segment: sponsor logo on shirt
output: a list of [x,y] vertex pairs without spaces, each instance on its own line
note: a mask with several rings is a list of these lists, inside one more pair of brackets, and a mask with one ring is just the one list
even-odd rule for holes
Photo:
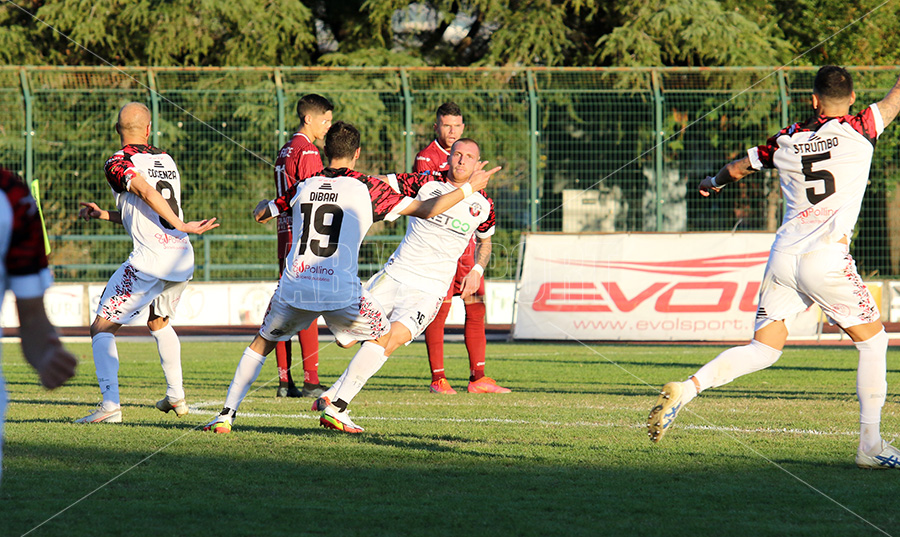
[[470,224],[461,220],[453,218],[445,214],[438,214],[427,220],[427,221],[442,227],[454,233],[461,234],[467,234],[471,228]]
[[293,263],[292,269],[298,276],[304,273],[333,276],[335,270],[325,267],[307,265],[303,260],[298,260]]
[[481,210],[480,204],[477,203],[473,203],[469,208],[469,212],[473,217],[477,217],[480,214]]

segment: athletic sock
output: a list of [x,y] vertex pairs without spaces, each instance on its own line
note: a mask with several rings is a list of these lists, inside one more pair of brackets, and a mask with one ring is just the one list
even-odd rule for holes
[[234,376],[228,390],[224,406],[236,412],[253,382],[255,381],[259,374],[265,361],[265,357],[247,347],[244,351],[242,355]]
[[860,448],[865,454],[874,455],[881,451],[882,441],[880,431],[881,410],[885,402],[887,389],[886,374],[886,354],[889,338],[883,329],[870,339],[854,343],[859,352],[859,362],[857,374],[857,393],[860,405]]
[[105,411],[113,410],[120,406],[120,400],[118,378],[119,361],[115,337],[111,332],[101,332],[92,337],[92,350],[96,373],[103,400],[102,407]]
[[180,342],[176,333],[171,324],[167,324],[165,327],[159,330],[150,332],[156,341],[161,364],[167,385],[166,396],[173,400],[180,400],[185,398],[183,383],[183,379]]
[[298,336],[300,343],[303,363],[304,377],[304,383],[313,384],[319,384],[318,369],[319,349],[317,321],[314,321],[308,329],[298,332]]
[[[733,347],[719,354],[716,358],[709,362],[694,374],[694,378],[699,382],[699,391],[724,385],[741,376],[767,368],[776,362],[780,357],[782,352],[759,342],[754,339],[747,346]],[[696,394],[698,390],[691,391],[687,392]]]
[[444,332],[445,324],[451,304],[450,300],[446,300],[441,306],[433,321],[429,324],[424,333],[428,358],[432,377],[432,382],[445,378],[444,359]]
[[292,361],[291,341],[284,342],[280,341],[276,343],[275,352],[280,387],[287,387],[291,379],[290,376],[290,369]]
[[470,364],[470,381],[474,382],[485,376],[484,371],[485,367],[486,345],[485,325],[486,307],[483,302],[480,301],[465,305],[465,326],[464,330],[465,342]]
[[371,341],[366,341],[361,346],[359,350],[354,356],[346,369],[343,382],[335,394],[334,401],[341,400],[347,403],[351,402],[367,382],[383,365],[387,359],[384,348]]

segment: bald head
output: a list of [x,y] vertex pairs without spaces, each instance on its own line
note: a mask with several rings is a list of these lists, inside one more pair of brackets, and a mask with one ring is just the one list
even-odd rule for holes
[[122,139],[123,144],[128,144],[132,143],[141,144],[146,144],[149,137],[149,128],[151,121],[151,114],[149,109],[143,103],[135,102],[131,102],[122,107],[119,113],[116,128]]

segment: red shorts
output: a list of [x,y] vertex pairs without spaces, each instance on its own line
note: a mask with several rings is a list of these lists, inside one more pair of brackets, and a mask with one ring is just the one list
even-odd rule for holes
[[[475,263],[475,238],[473,237],[466,249],[458,261],[457,270],[452,283],[445,298],[447,300],[453,297],[461,294],[462,283],[463,279],[471,270]],[[484,278],[481,276],[480,283],[475,295],[480,296],[484,296],[485,290]]]

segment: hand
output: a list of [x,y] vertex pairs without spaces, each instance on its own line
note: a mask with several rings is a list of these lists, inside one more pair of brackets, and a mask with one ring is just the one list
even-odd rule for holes
[[472,187],[473,191],[477,192],[484,189],[487,185],[490,177],[503,168],[499,166],[486,171],[483,169],[487,162],[488,161],[480,161],[476,167],[476,169],[470,177],[468,181]]
[[255,220],[259,223],[264,223],[268,221],[272,218],[269,211],[269,206],[270,200],[261,200],[254,209],[253,214]]
[[38,370],[40,381],[46,388],[51,389],[57,388],[74,375],[77,363],[77,359],[63,347],[60,341],[57,337],[52,337],[47,342],[47,347]]
[[462,279],[460,298],[465,299],[474,294],[479,289],[481,281],[482,274],[474,270],[472,270]]
[[712,185],[712,180],[715,178],[711,176],[708,176],[702,180],[698,188],[699,192],[702,196],[707,197],[710,195],[710,192],[717,193],[721,191],[723,185],[716,187]]
[[[101,210],[98,205],[92,202],[79,202],[82,207],[79,211],[78,217],[88,221],[92,219],[108,220],[108,211]],[[105,212],[106,218],[103,217]]]
[[217,218],[213,218],[200,221],[196,221],[186,222],[181,230],[184,232],[200,235],[210,230],[220,226],[216,222]]

